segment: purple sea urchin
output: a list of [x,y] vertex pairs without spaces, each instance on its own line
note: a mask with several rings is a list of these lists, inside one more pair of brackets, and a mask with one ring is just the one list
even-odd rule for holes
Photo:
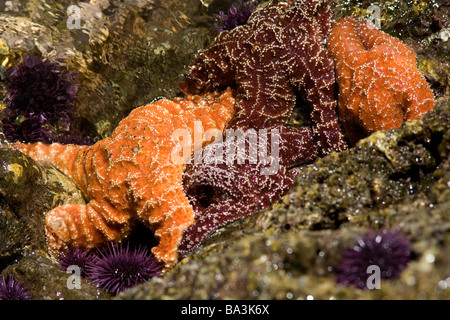
[[380,279],[398,278],[409,262],[411,253],[411,247],[409,241],[402,236],[395,230],[383,230],[377,233],[368,233],[363,237],[359,237],[355,243],[343,252],[343,259],[336,269],[337,275],[337,282],[347,286],[355,286],[362,289],[367,288],[367,280],[371,273],[367,271],[369,266],[373,265],[379,267],[380,271]]
[[14,66],[9,70],[6,99],[8,101],[7,105],[10,109],[19,110],[25,114],[43,114],[48,116],[48,121],[54,123],[60,120],[68,122],[72,116],[74,109],[73,103],[75,99],[77,90],[77,86],[71,79],[72,75],[68,73],[64,73],[58,65],[43,58],[30,54],[24,56],[22,63]]
[[220,11],[219,14],[213,16],[216,22],[216,31],[220,32],[233,29],[237,26],[245,24],[250,16],[256,9],[256,5],[255,1],[249,1],[243,2],[242,0],[238,0],[230,7],[227,13]]
[[86,267],[93,259],[93,257],[88,250],[83,250],[79,248],[69,248],[69,250],[61,255],[59,259],[59,264],[62,270],[66,271],[69,266],[74,265],[78,266],[80,269],[82,277],[86,277]]
[[140,246],[132,250],[127,246],[116,244],[108,245],[107,251],[102,252],[88,263],[86,267],[87,278],[93,281],[93,284],[115,295],[120,292],[139,284],[147,281],[154,276],[159,276],[164,264],[160,262],[151,254],[149,254],[146,248]]
[[0,279],[0,300],[31,300],[31,294],[21,281],[16,281],[13,275],[11,275],[6,278],[3,275]]
[[68,134],[71,121],[76,111],[74,103],[78,86],[74,83],[73,74],[63,71],[60,66],[43,58],[30,54],[26,54],[21,63],[7,70],[7,91],[5,98],[6,107],[1,113],[2,126],[5,136],[11,143],[16,141],[49,143],[56,140],[53,131],[64,133],[63,136]]
[[33,114],[23,115],[14,110],[4,109],[1,117],[2,131],[9,142],[21,141],[50,143],[51,130],[45,126],[46,120],[46,116]]

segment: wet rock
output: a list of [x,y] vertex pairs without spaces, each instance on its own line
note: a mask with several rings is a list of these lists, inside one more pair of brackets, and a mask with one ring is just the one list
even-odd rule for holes
[[29,290],[31,294],[31,299],[36,300],[88,300],[105,299],[110,298],[110,296],[91,284],[86,280],[78,277],[79,281],[74,279],[74,273],[67,273],[63,271],[42,251],[36,251],[24,258],[19,262],[3,270],[2,275],[6,276],[10,274],[14,274],[14,279],[22,281]]
[[265,225],[270,225],[280,230],[287,227],[285,217],[296,216],[289,227],[316,229],[339,227],[344,222],[361,219],[361,211],[368,209],[381,209],[406,199],[412,199],[429,189],[431,184],[435,184],[443,166],[448,166],[448,144],[449,106],[448,99],[441,99],[435,109],[421,120],[405,124],[402,128],[396,130],[380,131],[359,142],[355,148],[339,153],[334,153],[316,161],[311,165],[302,168],[293,188],[275,208],[281,214],[271,216],[276,222],[260,221]]
[[17,219],[12,211],[8,208],[6,204],[2,203],[0,210],[0,270],[3,270],[4,268],[18,260],[29,251],[32,243],[32,231],[24,221]]
[[0,236],[3,240],[0,252],[0,261],[2,256],[17,258],[33,250],[45,248],[44,223],[45,213],[57,206],[67,203],[85,203],[82,193],[68,177],[58,170],[43,164],[39,164],[27,156],[18,151],[6,148],[0,148],[0,203],[2,207],[0,214]]
[[376,2],[365,0],[361,1],[347,0],[335,0],[334,13],[337,18],[349,15],[353,15],[361,18],[377,20],[383,30],[396,37],[401,38],[405,41],[408,38],[414,41],[421,38],[426,37],[445,28],[449,28],[449,12],[450,8],[448,2],[437,0],[423,0],[419,1],[409,0],[395,0],[387,2]]

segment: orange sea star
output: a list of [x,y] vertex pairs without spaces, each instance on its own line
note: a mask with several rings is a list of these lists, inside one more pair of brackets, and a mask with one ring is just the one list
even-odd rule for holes
[[[204,131],[209,129],[221,131],[234,114],[234,99],[229,89],[223,94],[213,93],[202,96],[190,96],[171,100],[163,99],[133,110],[127,118],[123,119],[110,137],[102,140],[91,146],[65,145],[57,143],[46,145],[41,143],[31,144],[14,143],[11,147],[19,150],[36,160],[49,162],[60,169],[74,180],[89,201],[87,205],[67,204],[55,208],[46,214],[46,233],[49,250],[55,257],[68,247],[91,248],[108,241],[120,241],[130,233],[136,221],[140,221],[153,230],[159,244],[151,250],[156,258],[164,262],[167,268],[173,266],[177,260],[177,247],[185,228],[192,224],[194,220],[193,208],[183,191],[182,176],[185,164],[194,151],[194,145],[187,154],[181,154],[181,161],[173,161],[172,154],[181,140],[172,136],[176,129],[185,130],[194,142],[194,125],[198,126],[200,121]],[[208,143],[204,140],[203,147]]]
[[360,139],[378,130],[399,128],[406,121],[417,119],[428,111],[434,108],[435,102],[434,96],[428,84],[416,66],[416,56],[413,50],[401,41],[377,29],[368,21],[347,17],[339,21],[333,28],[328,39],[328,49],[335,61],[336,73],[339,86],[339,100],[338,113],[345,132],[350,142],[354,144]]

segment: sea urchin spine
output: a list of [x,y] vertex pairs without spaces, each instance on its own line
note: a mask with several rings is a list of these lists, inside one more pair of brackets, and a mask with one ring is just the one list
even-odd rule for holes
[[14,275],[11,275],[6,278],[3,275],[0,279],[0,300],[31,300],[31,295],[27,287],[25,287],[22,281],[18,281],[14,279]]
[[368,233],[363,237],[359,237],[354,244],[343,252],[343,258],[336,270],[337,274],[337,282],[347,286],[355,286],[362,289],[367,288],[367,280],[371,274],[368,270],[369,266],[375,266],[379,268],[380,272],[380,278],[385,279],[398,278],[401,273],[406,267],[411,257],[411,247],[409,241],[402,236],[395,230],[383,230],[377,233]]
[[146,248],[140,246],[131,251],[128,244],[127,246],[116,244],[112,244],[103,252],[96,256],[87,264],[86,268],[87,278],[92,280],[93,284],[115,295],[120,292],[139,284],[147,281],[154,276],[159,276],[164,264],[160,262],[151,254],[149,254]]
[[220,11],[219,14],[213,16],[217,24],[216,29],[219,33],[224,31],[231,30],[238,26],[246,23],[251,14],[255,11],[257,6],[255,1],[249,1],[243,2],[242,0],[238,0],[230,7],[227,13]]
[[79,267],[80,269],[81,276],[84,277],[86,276],[86,266],[94,259],[88,250],[84,250],[79,248],[69,248],[67,252],[63,253],[59,258],[59,264],[62,270],[66,271],[69,266],[75,265]]
[[69,134],[67,130],[76,110],[74,103],[78,87],[74,80],[74,75],[68,72],[64,72],[59,65],[44,58],[30,54],[26,54],[21,63],[7,70],[8,74],[5,99],[6,107],[1,113],[2,128],[6,137],[10,142],[21,141],[50,143],[57,137],[52,131],[62,132],[64,137]]

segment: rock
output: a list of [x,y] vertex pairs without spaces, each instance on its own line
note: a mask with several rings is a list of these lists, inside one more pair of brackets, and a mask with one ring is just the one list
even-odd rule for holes
[[[80,2],[74,7],[77,14],[68,16],[68,8],[74,2],[63,0],[36,0],[31,4],[21,0],[8,1],[8,6],[0,7],[0,39],[3,43],[1,52],[8,52],[5,57],[0,55],[2,68],[6,68],[20,62],[20,57],[26,53],[33,53],[44,56],[76,75],[79,88],[76,104],[79,116],[88,121],[96,128],[95,138],[100,139],[110,135],[119,122],[123,118],[133,109],[162,96],[171,98],[178,94],[177,85],[186,66],[191,62],[198,50],[208,44],[214,37],[213,22],[200,0],[181,1],[177,0],[128,1],[110,0],[102,1]],[[4,94],[4,84],[0,82],[0,94]]]
[[23,255],[33,250],[45,248],[44,221],[45,213],[57,206],[67,203],[85,203],[82,193],[68,177],[58,170],[43,164],[39,164],[29,157],[16,150],[5,148],[0,148],[0,200],[3,207],[0,213],[0,237],[3,241],[0,251],[0,262],[2,257],[17,256],[20,251]]
[[18,260],[29,251],[32,244],[32,230],[28,227],[26,223],[16,218],[14,214],[7,206],[8,205],[2,203],[0,210],[0,270],[3,270],[4,268]]
[[33,300],[88,300],[105,299],[110,298],[110,296],[91,284],[83,278],[79,278],[79,288],[75,286],[76,281],[73,281],[73,274],[64,272],[42,251],[36,251],[24,258],[19,262],[3,270],[2,275],[6,276],[13,273],[15,280],[22,281],[29,291]]

